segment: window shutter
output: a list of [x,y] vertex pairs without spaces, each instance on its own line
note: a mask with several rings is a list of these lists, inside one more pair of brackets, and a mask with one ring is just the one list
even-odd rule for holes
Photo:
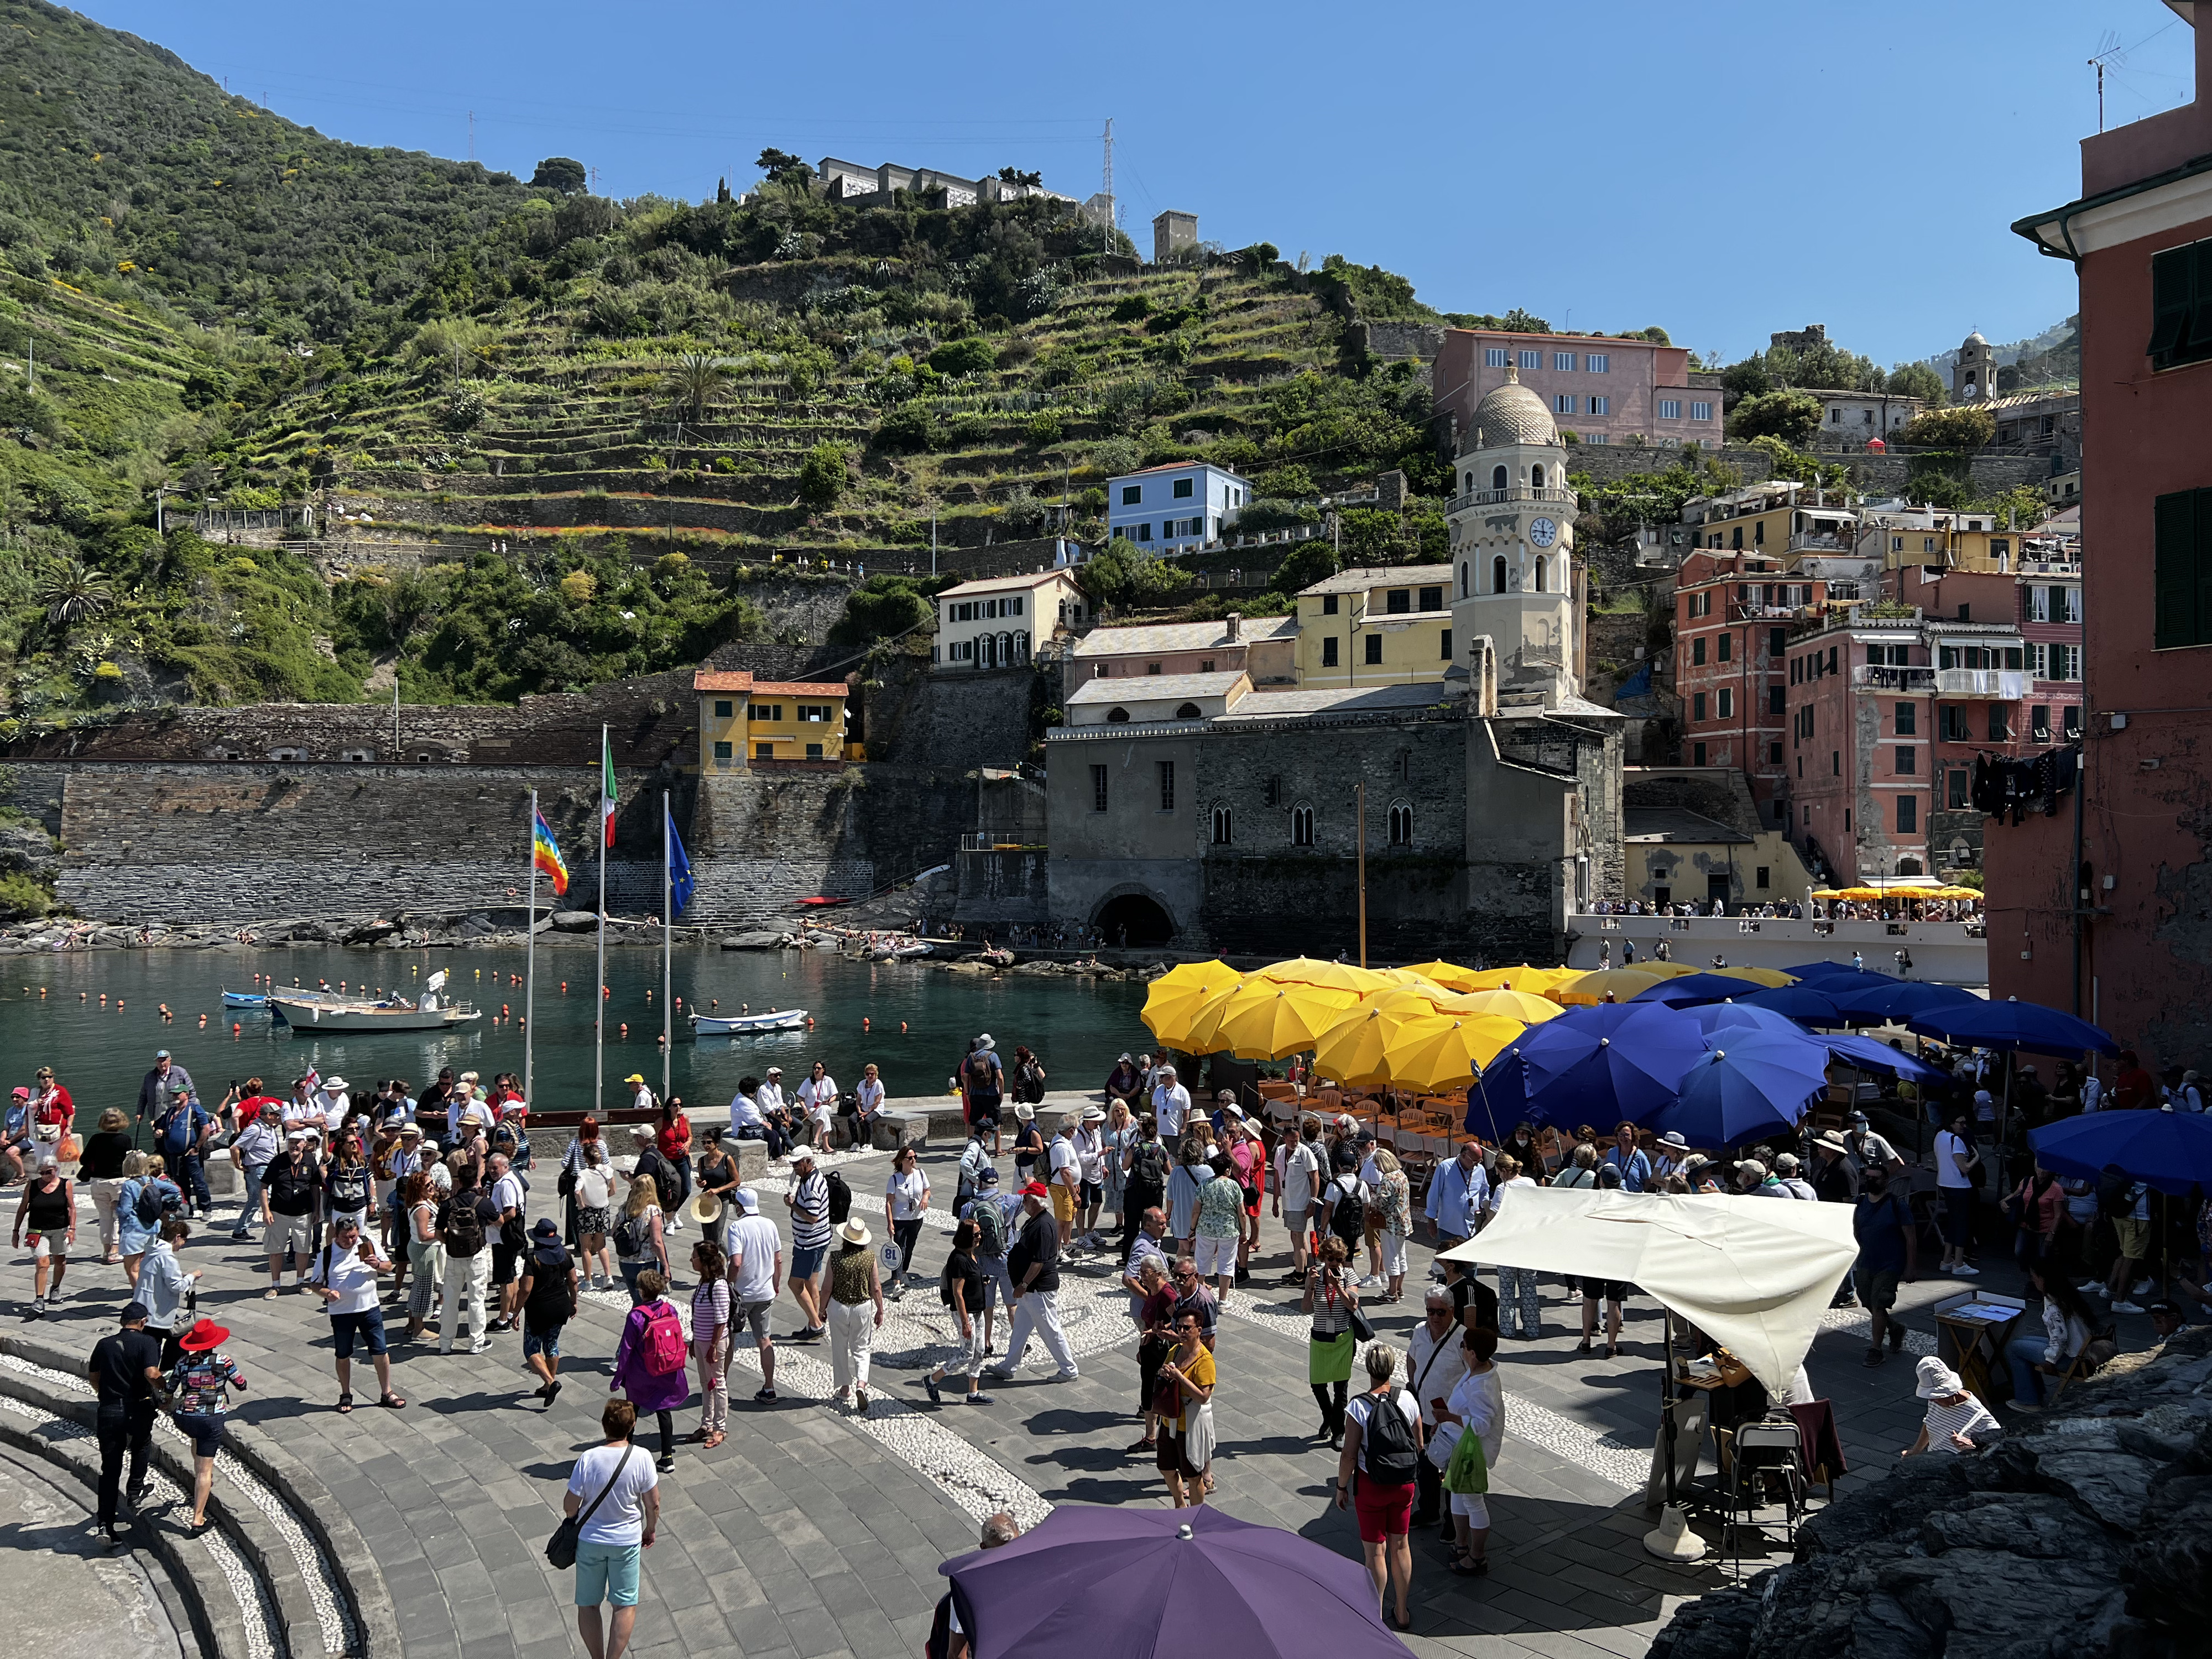
[[2200,492],[2185,491],[2159,496],[2154,502],[2154,648],[2164,649],[2194,645],[2197,639],[2199,540],[2197,520]]
[[2200,361],[2212,355],[2212,238],[2199,240],[2187,249],[2174,252],[2193,255],[2193,298],[2187,349],[2191,360]]
[[[2148,349],[2154,368],[2165,368],[2175,362],[2191,338],[2200,244],[2163,251],[2152,256],[2153,331]],[[2207,274],[2212,274],[2212,262],[2207,262]]]
[[2212,643],[2212,489],[2199,489],[2194,492],[2194,577],[2195,601],[2192,643]]

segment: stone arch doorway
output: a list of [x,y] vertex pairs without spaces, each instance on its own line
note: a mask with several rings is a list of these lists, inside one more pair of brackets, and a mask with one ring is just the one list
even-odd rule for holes
[[1126,927],[1126,944],[1132,947],[1165,945],[1172,940],[1176,929],[1170,915],[1158,902],[1144,892],[1124,892],[1108,898],[1099,908],[1092,920],[1109,946],[1121,946]]

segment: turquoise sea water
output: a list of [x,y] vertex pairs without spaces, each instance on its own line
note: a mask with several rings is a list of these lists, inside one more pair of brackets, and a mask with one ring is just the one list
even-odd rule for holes
[[[257,1075],[276,1090],[313,1065],[365,1089],[396,1074],[419,1086],[445,1064],[483,1073],[523,1069],[523,1037],[522,951],[255,950],[242,948],[210,951],[79,953],[9,958],[0,967],[0,1066],[10,1087],[50,1064],[76,1100],[83,1127],[109,1104],[134,1113],[140,1082],[157,1048],[170,1048],[211,1106],[234,1080]],[[1150,1046],[1139,1018],[1146,987],[1064,978],[976,978],[914,966],[852,963],[825,951],[741,953],[679,946],[673,960],[673,988],[684,1008],[807,1007],[816,1021],[811,1031],[693,1042],[679,1016],[671,1056],[671,1087],[691,1104],[726,1103],[742,1076],[779,1064],[791,1089],[818,1056],[848,1089],[872,1060],[893,1097],[939,1093],[972,1036],[988,1030],[1005,1055],[1025,1042],[1040,1054],[1054,1086],[1096,1086],[1121,1051]],[[485,1009],[487,1018],[460,1033],[348,1036],[295,1034],[265,1014],[222,1009],[222,990],[253,990],[256,972],[313,988],[319,979],[416,992],[440,968],[448,971],[447,995]],[[592,1104],[592,950],[565,945],[539,949],[533,1105],[580,1109]],[[660,955],[627,946],[609,951],[605,1074],[610,1098],[631,1071],[660,1088]],[[494,1023],[505,1004],[515,1018]]]

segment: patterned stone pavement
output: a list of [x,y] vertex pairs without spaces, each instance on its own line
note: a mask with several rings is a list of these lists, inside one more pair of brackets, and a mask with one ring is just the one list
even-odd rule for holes
[[[950,1324],[933,1283],[949,1239],[927,1226],[915,1266],[929,1277],[895,1304],[878,1341],[872,1407],[865,1416],[832,1404],[829,1354],[819,1346],[779,1348],[779,1402],[763,1407],[734,1386],[732,1434],[716,1450],[679,1447],[678,1472],[663,1479],[663,1527],[645,1565],[646,1594],[634,1651],[642,1659],[692,1652],[878,1659],[919,1652],[945,1557],[973,1547],[976,1518],[1003,1506],[1030,1521],[1060,1502],[1163,1504],[1165,1492],[1146,1455],[1125,1450],[1136,1430],[1134,1350],[1118,1284],[1103,1261],[1066,1275],[1061,1304],[1083,1375],[1058,1383],[1036,1352],[1017,1381],[990,1383],[996,1408],[928,1405],[920,1373],[943,1354]],[[432,1342],[396,1344],[395,1383],[410,1406],[337,1415],[325,1323],[306,1296],[264,1302],[264,1257],[228,1239],[228,1209],[186,1248],[187,1266],[206,1269],[200,1311],[233,1328],[230,1351],[254,1383],[235,1421],[291,1453],[319,1474],[389,1586],[405,1654],[492,1659],[538,1642],[574,1651],[568,1576],[548,1571],[541,1555],[574,1455],[592,1443],[626,1296],[592,1291],[563,1338],[565,1390],[550,1411],[532,1400],[516,1335],[496,1336],[489,1353],[440,1358]],[[1416,1537],[1416,1654],[1638,1656],[1675,1601],[1723,1581],[1720,1566],[1669,1567],[1644,1555],[1641,1488],[1656,1416],[1657,1307],[1634,1301],[1620,1358],[1577,1355],[1580,1306],[1546,1291],[1544,1336],[1501,1351],[1509,1406],[1506,1447],[1493,1475],[1492,1573],[1481,1581],[1450,1577],[1432,1534]],[[1218,1504],[1241,1517],[1284,1527],[1356,1557],[1352,1518],[1328,1507],[1334,1468],[1304,1379],[1304,1328],[1277,1230],[1265,1233],[1255,1289],[1232,1297],[1218,1341]],[[1878,1476],[1917,1427],[1907,1360],[1867,1371],[1849,1312],[1837,1315],[1808,1363],[1817,1389],[1835,1401],[1854,1480]],[[71,1272],[67,1313],[16,1328],[54,1368],[75,1371],[124,1297],[121,1272],[81,1261]],[[880,1230],[884,1156],[841,1159],[860,1213]],[[1402,1345],[1419,1314],[1416,1293],[1400,1307],[1373,1309],[1381,1334]],[[953,1187],[953,1154],[942,1148],[924,1160],[941,1196]],[[320,1605],[328,1654],[360,1650]],[[541,1163],[532,1207],[551,1213],[555,1171]],[[782,1218],[781,1168],[763,1182],[765,1213]],[[1424,1284],[1431,1256],[1417,1245],[1408,1292]],[[17,1257],[9,1289],[27,1294],[28,1261]],[[1923,1283],[1906,1291],[1920,1304],[1950,1287]],[[696,1230],[672,1239],[672,1259],[687,1258]],[[779,1333],[799,1324],[787,1297],[777,1310]],[[1933,1347],[1923,1314],[1914,1346]]]

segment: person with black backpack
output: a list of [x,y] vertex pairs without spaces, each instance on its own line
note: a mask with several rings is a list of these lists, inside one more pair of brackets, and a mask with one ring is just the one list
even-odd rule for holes
[[276,1299],[286,1253],[292,1256],[295,1291],[305,1291],[307,1273],[313,1252],[313,1218],[322,1180],[321,1163],[307,1147],[306,1132],[296,1129],[287,1132],[284,1152],[267,1166],[261,1188],[264,1247],[267,1254],[270,1281],[264,1297]]
[[1137,1118],[1137,1139],[1124,1155],[1125,1178],[1121,1213],[1122,1226],[1118,1258],[1127,1261],[1146,1210],[1163,1205],[1172,1163],[1167,1147],[1158,1139],[1156,1120],[1148,1113]]
[[[1402,1632],[1411,1629],[1408,1604],[1413,1564],[1409,1534],[1422,1443],[1420,1408],[1411,1393],[1393,1385],[1398,1354],[1388,1343],[1370,1342],[1364,1356],[1370,1388],[1348,1403],[1334,1503],[1341,1510],[1355,1499],[1359,1533],[1368,1568],[1390,1627]],[[1395,1618],[1384,1597],[1393,1583],[1396,1589]]]
[[437,1235],[446,1252],[441,1320],[440,1354],[450,1355],[465,1316],[472,1311],[474,1336],[469,1352],[478,1355],[491,1347],[486,1306],[491,1263],[489,1241],[499,1226],[498,1212],[478,1184],[478,1164],[458,1152],[448,1161],[454,1183],[452,1194],[439,1207],[435,1219]]

